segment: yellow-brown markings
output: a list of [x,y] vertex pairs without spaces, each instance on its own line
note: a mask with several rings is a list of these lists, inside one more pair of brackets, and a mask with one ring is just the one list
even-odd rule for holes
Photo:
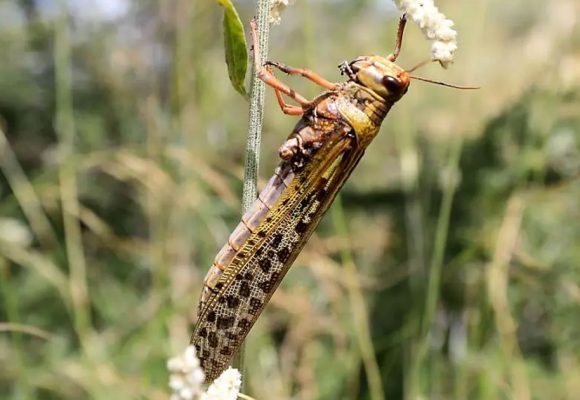
[[[216,257],[206,277],[191,342],[196,348],[208,381],[213,380],[227,367],[246,336],[326,211],[362,156],[367,146],[376,135],[383,120],[390,108],[405,92],[409,83],[404,71],[386,58],[373,56],[359,58],[343,67],[350,78],[348,83],[332,84],[332,89],[325,92],[312,101],[288,139],[280,149],[281,163],[251,208],[245,215]],[[261,71],[266,82],[286,94],[296,94],[277,81],[269,71]],[[382,86],[384,76],[400,78],[400,86],[395,93]],[[374,70],[366,70],[370,64]],[[376,77],[379,72],[385,75]]]

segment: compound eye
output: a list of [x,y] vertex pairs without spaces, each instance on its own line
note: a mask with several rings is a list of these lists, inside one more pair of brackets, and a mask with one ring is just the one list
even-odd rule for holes
[[400,92],[402,88],[402,85],[400,81],[395,78],[387,75],[383,77],[382,82],[383,80],[383,85],[390,91],[388,92],[396,93]]

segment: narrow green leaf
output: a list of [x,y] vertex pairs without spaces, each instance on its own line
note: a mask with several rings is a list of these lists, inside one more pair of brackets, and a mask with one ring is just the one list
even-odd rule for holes
[[225,56],[230,80],[235,90],[247,98],[245,87],[245,77],[247,69],[247,51],[246,40],[242,23],[236,10],[231,0],[217,0],[220,5],[224,8],[224,15],[223,24],[225,47]]

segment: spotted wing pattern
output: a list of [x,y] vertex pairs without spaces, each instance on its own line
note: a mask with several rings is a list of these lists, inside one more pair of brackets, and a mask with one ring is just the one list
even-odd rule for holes
[[[314,155],[314,159],[293,175],[273,205],[243,243],[230,243],[235,252],[230,261],[216,276],[204,292],[191,342],[195,345],[208,381],[218,376],[229,364],[235,353],[313,231],[324,213],[361,157],[364,150],[358,149],[354,137],[341,130],[334,133]],[[283,162],[277,171],[288,171],[273,178],[285,180],[290,172],[288,162]],[[264,199],[255,201],[264,204]]]

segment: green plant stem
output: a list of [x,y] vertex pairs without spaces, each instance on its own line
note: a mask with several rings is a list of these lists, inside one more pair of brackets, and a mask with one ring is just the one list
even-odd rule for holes
[[[10,333],[14,357],[13,359],[13,367],[16,372],[15,398],[19,398],[26,399],[33,398],[34,393],[29,381],[29,370],[26,366],[25,359],[25,352],[26,346],[23,345],[21,332],[14,331]],[[4,310],[6,314],[6,321],[15,324],[19,323],[21,319],[19,315],[16,292],[16,287],[11,281],[11,277],[8,260],[0,257],[0,297],[5,305]]]
[[[354,321],[354,326],[357,343],[366,372],[370,395],[371,400],[380,400],[385,399],[384,389],[383,389],[380,371],[376,360],[370,331],[368,314],[360,284],[356,267],[350,248],[346,245],[341,247],[341,261],[347,275],[346,281],[349,283],[347,287],[349,300]],[[348,235],[348,230],[341,201],[340,194],[335,199],[331,212],[336,231],[341,238],[346,239]]]
[[[258,176],[260,148],[263,119],[265,85],[258,77],[255,71],[255,66],[253,69],[250,93],[249,123],[246,146],[246,154],[242,200],[242,212],[244,213],[250,208],[257,197],[257,182]],[[258,52],[260,60],[266,60],[268,52],[269,26],[269,12],[270,0],[258,0],[257,6],[256,21],[259,38],[258,49],[253,50]],[[245,344],[241,345],[233,365],[236,365],[241,372],[243,376],[246,376],[244,366]]]
[[[443,188],[443,196],[436,227],[433,251],[430,264],[424,313],[421,325],[419,343],[412,373],[411,385],[410,389],[416,392],[415,394],[421,393],[421,386],[419,380],[419,375],[428,350],[430,337],[429,333],[431,328],[439,299],[440,285],[445,249],[447,242],[450,218],[453,202],[457,187],[456,182],[451,182]],[[457,138],[452,145],[447,166],[452,172],[458,169],[462,148],[462,138]],[[414,398],[417,396],[413,395],[409,398]]]
[[[263,117],[265,86],[263,82],[259,79],[253,67],[250,97],[249,124],[247,138],[242,203],[242,209],[244,212],[249,209],[257,197],[257,183],[262,126],[263,122]],[[256,23],[259,37],[259,48],[253,50],[259,52],[259,60],[266,60],[268,53],[269,21],[269,0],[258,0]]]
[[[426,336],[433,321],[434,316],[439,296],[439,290],[444,254],[447,240],[450,218],[454,196],[456,191],[456,186],[455,182],[450,182],[444,189],[442,202],[437,223],[435,237],[435,243],[430,265],[427,293],[425,308],[425,314],[422,325],[422,334]],[[456,171],[458,167],[462,148],[462,141],[459,137],[452,145],[451,152],[447,168],[452,171]]]
[[41,201],[18,160],[6,137],[5,133],[0,127],[0,168],[9,184],[12,191],[29,223],[31,228],[41,245],[46,248],[54,247],[57,244],[56,235],[44,210]]
[[84,346],[91,325],[89,307],[89,300],[86,271],[86,263],[83,249],[81,228],[78,220],[79,212],[79,205],[75,164],[73,160],[75,136],[75,129],[73,113],[72,89],[71,49],[69,22],[66,16],[66,6],[62,4],[63,18],[57,20],[55,24],[55,46],[54,50],[56,101],[56,126],[59,142],[60,165],[59,169],[60,191],[67,258],[69,269],[69,286],[75,327],[80,343]]

